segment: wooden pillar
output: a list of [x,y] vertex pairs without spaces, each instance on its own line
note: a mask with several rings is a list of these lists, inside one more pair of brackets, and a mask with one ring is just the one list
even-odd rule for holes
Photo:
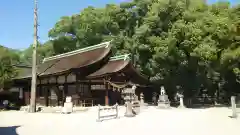
[[108,89],[106,89],[105,94],[105,106],[108,106],[109,104]]
[[108,83],[106,81],[105,86],[106,87],[105,94],[105,105],[108,106],[109,104],[109,92]]
[[63,86],[64,85],[63,95],[64,95],[63,99],[64,97],[64,103],[65,101],[65,100],[68,95],[68,90],[67,77],[69,75],[65,75],[65,78]]
[[49,77],[47,80],[47,83],[43,84],[46,85],[47,93],[47,99],[48,103],[47,101],[48,106],[52,106],[51,92],[51,87],[49,81]]
[[[87,87],[88,85],[88,90],[91,95],[90,94],[91,98],[93,97],[91,89],[91,80],[88,80]],[[94,102],[92,98],[92,107],[94,104]]]
[[24,95],[25,105],[29,105],[30,103],[30,96],[29,85],[27,85],[26,87],[25,85],[24,91]]
[[65,98],[66,100],[65,95],[65,89],[64,91],[65,87],[63,85],[62,94],[61,92],[62,96],[62,99],[63,97],[62,102],[62,106],[64,106]]
[[49,92],[49,87],[45,87],[44,89],[46,94],[46,106],[49,106],[49,96],[50,90]]
[[[76,95],[78,95],[76,96],[78,98],[76,103],[78,105],[80,104],[80,100],[81,100],[81,94],[79,94],[79,89],[80,87],[79,87],[79,80],[78,81],[77,74],[76,73],[74,73],[75,74],[75,78],[76,80],[75,80],[75,91],[76,91]],[[78,97],[79,97],[79,98]]]
[[44,100],[45,104],[43,105],[47,106],[47,99],[48,101],[47,97],[47,93],[46,89],[42,86],[41,78],[37,78],[39,79],[39,84],[36,85],[39,85],[40,89],[38,90],[41,91],[43,93],[44,97],[44,98],[45,102]]
[[65,76],[64,83],[64,88],[65,96],[67,96],[68,92],[67,77],[69,75],[63,75]]
[[57,100],[57,104],[59,107],[61,103],[61,106],[63,101],[62,100],[63,96],[62,98],[62,93],[59,91],[61,91],[57,82],[57,78],[59,77],[55,76],[55,86],[57,90],[56,89]]

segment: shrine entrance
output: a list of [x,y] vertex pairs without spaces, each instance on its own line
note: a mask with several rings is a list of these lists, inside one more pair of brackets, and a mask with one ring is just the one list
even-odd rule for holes
[[110,80],[104,80],[105,83],[108,87],[108,103],[109,105],[113,105],[117,103],[117,104],[122,105],[126,102],[124,102],[124,97],[123,93],[124,89],[129,88],[127,87],[131,86],[131,83],[130,82],[124,83],[126,84],[121,83],[121,84],[114,82],[108,81]]
[[109,105],[113,105],[117,103],[117,104],[121,104],[121,100],[122,100],[121,96],[121,92],[119,91],[117,91],[109,90]]

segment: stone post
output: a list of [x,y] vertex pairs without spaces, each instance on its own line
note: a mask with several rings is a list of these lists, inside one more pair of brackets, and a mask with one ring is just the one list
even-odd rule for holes
[[233,118],[237,118],[236,103],[236,97],[235,96],[231,96],[231,100],[232,112],[232,116],[231,117]]
[[142,93],[140,93],[140,102],[142,106],[144,103],[144,94]]
[[128,101],[126,103],[126,111],[124,116],[127,117],[134,117],[135,115],[133,113],[132,107],[132,103]]
[[73,107],[72,98],[70,97],[66,97],[66,102],[64,103],[64,107],[62,109],[62,113],[72,113],[73,111]]
[[100,110],[101,112],[101,107],[99,103],[98,106],[98,117],[97,121],[100,122],[101,122],[100,117],[101,119]]
[[180,103],[179,108],[185,108],[184,101],[183,100],[183,96],[178,97],[180,98]]

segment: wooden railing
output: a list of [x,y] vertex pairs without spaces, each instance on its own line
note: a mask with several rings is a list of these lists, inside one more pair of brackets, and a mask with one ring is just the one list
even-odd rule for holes
[[[119,112],[118,105],[118,104],[113,105],[115,106],[102,106],[98,105],[98,113],[97,122],[102,122],[104,118],[111,118],[111,117],[116,119],[119,118],[118,115],[118,110]],[[111,111],[113,112],[110,114],[106,112],[108,112]]]
[[77,106],[81,106],[85,107],[94,106],[97,99],[93,98],[73,98],[72,100],[74,105]]

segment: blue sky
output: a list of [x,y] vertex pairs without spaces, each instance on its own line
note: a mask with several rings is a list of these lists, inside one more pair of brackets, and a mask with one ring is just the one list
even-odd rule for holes
[[[33,41],[33,0],[1,0],[0,7],[0,44],[11,48],[18,49],[24,49],[28,47]],[[41,42],[48,41],[48,32],[61,17],[67,15],[71,15],[75,13],[79,13],[82,9],[89,6],[102,7],[108,3],[119,3],[127,0],[39,0],[39,30],[38,34]],[[234,4],[238,2],[240,3],[240,0],[229,0]],[[210,0],[210,3],[218,1],[219,0]]]

